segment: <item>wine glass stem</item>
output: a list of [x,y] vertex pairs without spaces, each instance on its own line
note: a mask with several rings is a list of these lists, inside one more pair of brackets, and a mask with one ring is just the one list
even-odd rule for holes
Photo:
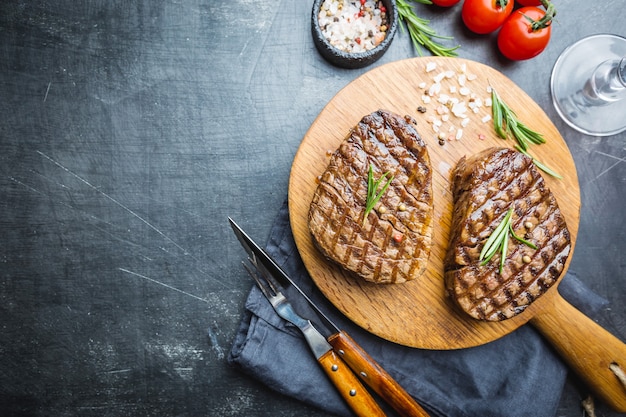
[[607,60],[600,64],[595,70],[583,88],[582,93],[584,97],[590,104],[597,105],[605,104],[626,98],[626,57],[619,60]]

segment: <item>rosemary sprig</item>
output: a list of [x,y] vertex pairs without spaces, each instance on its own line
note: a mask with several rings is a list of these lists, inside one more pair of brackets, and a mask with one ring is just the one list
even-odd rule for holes
[[545,143],[545,139],[542,134],[534,131],[522,123],[517,117],[514,111],[509,108],[501,99],[496,90],[492,86],[491,90],[492,102],[492,116],[496,133],[502,138],[505,139],[512,135],[517,141],[520,147],[526,152],[530,144],[540,144]]
[[504,264],[505,253],[503,250],[503,242],[508,241],[508,228],[512,212],[511,208],[505,216],[503,220],[496,228],[488,239],[480,253],[479,260],[482,263],[479,265],[483,266],[489,262],[496,252],[501,251],[502,253],[500,267],[500,273]]
[[500,223],[489,237],[480,253],[479,259],[481,267],[482,266],[486,265],[497,252],[501,253],[499,268],[499,273],[502,273],[503,268],[508,249],[508,241],[509,233],[518,241],[536,250],[538,248],[533,243],[517,235],[514,231],[512,225],[512,218],[513,208],[510,208],[501,223]]
[[529,144],[540,144],[545,143],[545,139],[542,134],[534,131],[518,120],[516,113],[507,106],[502,100],[495,89],[491,86],[492,104],[492,116],[494,125],[494,129],[500,138],[507,139],[511,134],[515,137],[518,143],[515,147],[518,151],[531,158],[534,164],[541,170],[558,179],[562,179],[561,175],[536,159],[528,153]]
[[[422,52],[421,45],[437,56],[450,57],[457,56],[456,50],[461,46],[447,47],[439,43],[438,40],[452,40],[454,37],[438,35],[434,29],[430,25],[430,21],[426,19],[418,17],[409,3],[410,0],[396,0],[398,10],[398,14],[401,20],[405,23],[414,46],[419,56],[422,56]],[[412,0],[423,4],[431,4],[430,0]]]
[[370,164],[368,172],[367,185],[368,183],[367,191],[366,206],[363,221],[364,225],[369,214],[385,192],[389,186],[394,177],[393,175],[388,179],[380,191],[378,193],[378,189],[381,183],[386,179],[389,174],[389,172],[384,173],[378,180],[374,180],[373,166]]
[[519,146],[517,144],[515,147],[518,151],[531,158],[534,164],[540,169],[550,175],[556,178],[561,179],[562,179],[562,176],[555,171],[550,168],[533,157],[526,151]]

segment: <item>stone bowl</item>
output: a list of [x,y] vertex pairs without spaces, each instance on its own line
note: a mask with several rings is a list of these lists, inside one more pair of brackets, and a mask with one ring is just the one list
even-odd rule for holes
[[318,18],[319,11],[324,0],[315,0],[313,4],[311,20],[312,34],[315,46],[319,52],[327,61],[336,66],[343,68],[352,69],[361,68],[371,64],[378,60],[386,52],[390,45],[397,30],[398,22],[398,14],[395,0],[381,0],[386,9],[388,24],[386,35],[383,41],[373,48],[363,52],[352,53],[341,50],[331,45],[327,38],[323,34]]

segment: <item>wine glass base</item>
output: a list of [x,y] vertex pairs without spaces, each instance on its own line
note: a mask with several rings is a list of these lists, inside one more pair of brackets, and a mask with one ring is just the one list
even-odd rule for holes
[[583,133],[595,136],[607,136],[616,134],[626,130],[626,100],[619,100],[591,106],[585,104],[582,100],[581,90],[598,65],[607,60],[618,60],[626,56],[626,38],[615,35],[601,34],[584,38],[565,49],[555,63],[550,80],[553,104],[561,118],[571,127]]

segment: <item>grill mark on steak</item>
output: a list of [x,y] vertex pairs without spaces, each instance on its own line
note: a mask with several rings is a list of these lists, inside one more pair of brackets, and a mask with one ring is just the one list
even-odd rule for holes
[[[462,158],[455,169],[452,183],[454,203],[450,242],[444,262],[444,272],[447,292],[460,308],[473,317],[482,320],[497,321],[512,317],[520,313],[554,284],[562,272],[570,250],[570,236],[556,200],[530,158],[512,149],[490,148],[470,158]],[[493,231],[500,223],[510,207],[514,207],[512,225],[515,233],[538,245],[535,250],[509,237],[508,250],[502,273],[498,272],[500,257],[498,252],[485,266],[480,266],[479,256],[483,246]],[[526,230],[525,222],[532,222],[532,230]],[[525,255],[531,259],[527,264],[522,261]]]
[[[380,110],[362,118],[331,157],[326,171],[321,175],[309,212],[309,227],[315,244],[325,256],[349,271],[370,282],[383,283],[402,282],[416,278],[424,272],[430,252],[433,210],[432,200],[430,160],[424,143],[413,126],[400,116]],[[363,223],[367,192],[367,173],[372,163],[375,179],[387,172],[394,178],[376,206],[387,208],[382,215],[376,208],[370,212],[365,223]],[[394,241],[394,236],[398,232],[404,236],[401,242]],[[405,212],[398,209],[402,202],[406,208]]]

